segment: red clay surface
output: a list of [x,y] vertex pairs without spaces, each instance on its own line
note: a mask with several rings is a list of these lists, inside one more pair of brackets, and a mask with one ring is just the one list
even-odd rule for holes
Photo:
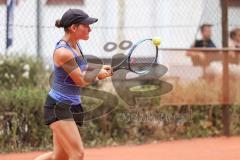
[[[166,142],[161,142],[154,144],[150,144],[135,146],[131,146],[111,147],[101,148],[85,149],[86,157],[85,155],[85,160],[240,160],[240,137],[233,137],[229,138],[225,137],[220,137],[218,138],[206,138],[202,139],[182,140]],[[18,153],[4,154],[0,154],[0,160],[31,160],[35,157],[39,155],[44,152],[31,152],[29,153]]]

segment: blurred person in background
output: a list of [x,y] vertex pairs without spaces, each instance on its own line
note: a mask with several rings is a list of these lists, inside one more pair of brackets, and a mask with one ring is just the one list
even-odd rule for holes
[[[232,30],[231,30],[229,34],[229,48],[234,49],[240,49],[240,28],[236,28]],[[238,57],[239,59],[239,53],[234,51],[231,51],[229,52],[230,62],[234,64],[238,64],[239,62]]]
[[[240,74],[240,69],[238,65],[239,63],[239,59],[240,51],[230,51],[228,52],[229,58],[229,63],[230,61],[229,68],[232,78],[233,77],[239,78],[238,77]],[[232,49],[240,49],[240,28],[236,28],[232,30],[231,30],[229,34],[229,48]]]
[[212,35],[212,27],[211,29],[212,25],[210,24],[202,24],[200,28],[202,39],[198,40],[195,40],[195,41],[192,47],[195,48],[216,48],[216,46],[211,39]]
[[239,48],[240,50],[240,28],[236,28],[231,31],[230,32],[230,36],[229,47],[232,48]]
[[[201,66],[203,71],[203,78],[205,78],[211,76],[212,74],[216,74],[213,72],[219,72],[218,69],[217,70],[213,68],[216,68],[215,64],[212,64],[214,65],[210,67],[210,63],[215,60],[219,60],[221,58],[214,53],[214,52],[193,51],[189,51],[185,54],[190,57],[194,66]],[[192,48],[216,48],[216,46],[212,40],[211,38],[212,36],[212,25],[210,24],[203,24],[200,26],[201,38],[200,40],[195,40],[195,41],[191,47]]]

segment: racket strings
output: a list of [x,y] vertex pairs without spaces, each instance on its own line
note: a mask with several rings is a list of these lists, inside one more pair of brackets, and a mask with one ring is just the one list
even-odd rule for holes
[[144,72],[150,70],[152,66],[156,59],[157,54],[156,45],[155,47],[149,39],[148,41],[144,41],[136,46],[136,47],[133,51],[130,57],[130,66],[133,71],[138,72]]
[[144,70],[149,69],[152,65],[154,61],[155,58],[141,57],[143,58],[137,58],[136,63],[131,65],[133,66],[134,65],[135,70]]

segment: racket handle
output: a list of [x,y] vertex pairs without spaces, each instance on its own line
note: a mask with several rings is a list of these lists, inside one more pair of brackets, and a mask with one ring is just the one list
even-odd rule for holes
[[118,67],[116,66],[114,67],[112,67],[112,72],[114,72],[118,70]]
[[113,73],[113,68],[106,71],[108,72],[108,73],[112,75]]

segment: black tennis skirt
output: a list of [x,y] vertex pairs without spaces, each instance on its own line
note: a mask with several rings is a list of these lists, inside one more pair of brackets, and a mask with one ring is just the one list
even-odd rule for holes
[[49,125],[54,122],[60,120],[66,120],[73,121],[73,119],[78,126],[82,126],[83,124],[84,115],[83,112],[83,108],[81,104],[74,105],[70,105],[65,103],[59,102],[54,99],[49,95],[48,94],[44,107],[44,120],[46,125]]

